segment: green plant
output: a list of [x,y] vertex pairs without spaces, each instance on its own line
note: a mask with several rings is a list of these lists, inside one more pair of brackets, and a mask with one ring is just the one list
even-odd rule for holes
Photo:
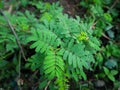
[[[120,41],[118,39],[119,37],[117,33],[119,33],[118,30],[118,28],[114,22],[119,22],[114,18],[118,18],[118,10],[120,2],[117,0],[114,1],[110,0],[89,0],[91,1],[85,0],[87,1],[82,0],[79,5],[87,9],[87,17],[89,17],[89,14],[91,18],[94,18],[90,21],[93,22],[93,26],[94,32],[93,32],[96,37],[100,38],[101,43],[102,47],[100,51],[96,54],[96,62],[94,66],[94,73],[96,72],[98,73],[94,75],[98,78],[96,79],[101,79],[106,80],[105,77],[105,76],[114,83],[119,81],[119,79],[117,80],[115,76],[117,76],[119,73],[119,61],[120,51],[119,44],[116,44]],[[102,67],[105,66],[104,68]]]
[[[21,63],[18,61],[21,61],[22,58],[24,60],[20,54],[19,47],[17,44],[16,39],[8,24],[6,19],[5,19],[3,15],[0,15],[0,63],[1,61],[0,68],[1,75],[0,79],[0,83],[4,83],[0,85],[0,87],[2,87],[6,89],[9,89],[18,88],[17,81],[18,81],[20,77],[19,74],[20,76]],[[15,28],[15,31],[18,37],[19,43],[20,41],[21,46],[25,46],[27,45],[26,41],[26,37],[30,36],[29,35],[29,31],[28,28],[29,30],[28,22],[30,26],[33,20],[34,23],[34,16],[30,15],[30,13],[26,12],[25,15],[19,12],[16,13],[16,15],[11,15],[11,14],[7,12],[2,12],[9,18],[11,25],[11,27]],[[8,81],[10,84],[7,86]],[[11,77],[11,81],[9,81],[10,79]],[[32,21],[30,20],[31,18],[32,20]],[[23,20],[23,22],[20,21]],[[13,85],[17,84],[16,85],[16,86]],[[28,16],[29,18],[26,17]],[[26,51],[25,49],[24,52]],[[5,79],[5,83],[4,81]]]
[[[66,90],[64,89],[69,87],[67,87],[68,85],[67,84],[71,78],[72,78],[77,81],[81,79],[82,77],[85,81],[87,78],[85,74],[84,69],[89,69],[91,68],[91,64],[95,62],[93,54],[95,54],[96,50],[99,50],[99,46],[100,44],[96,37],[94,37],[92,36],[91,23],[87,23],[83,22],[78,16],[76,19],[70,18],[65,14],[64,16],[61,11],[59,13],[55,15],[49,11],[45,10],[43,14],[44,16],[44,13],[49,13],[51,19],[43,19],[43,16],[41,17],[42,19],[40,19],[39,28],[38,27],[34,28],[31,28],[31,36],[28,37],[27,41],[33,43],[30,47],[31,49],[35,48],[36,54],[39,53],[43,54],[44,56],[44,58],[42,58],[42,62],[40,61],[36,61],[42,63],[40,70],[41,73],[47,81],[51,80],[50,81],[55,79],[55,83],[58,84],[59,89],[62,90]],[[33,65],[36,60],[33,60],[33,62],[31,62],[31,65],[26,64],[27,66],[31,66],[31,68],[37,67],[37,64]],[[45,18],[49,17],[45,15],[44,18]],[[39,60],[37,56],[35,59]]]
[[[10,20],[13,26],[16,30],[17,35],[18,33],[19,40],[23,46],[30,44],[30,48],[34,48],[36,53],[33,55],[28,57],[28,62],[27,60],[26,67],[28,68],[30,67],[32,71],[39,70],[42,77],[42,78],[39,79],[44,82],[39,84],[39,88],[43,88],[49,82],[51,82],[49,86],[50,89],[52,84],[54,86],[52,90],[56,88],[62,90],[68,89],[69,87],[69,80],[72,79],[76,81],[78,81],[83,78],[85,81],[87,78],[84,69],[92,69],[91,64],[95,62],[94,57],[94,55],[99,48],[100,44],[96,37],[92,36],[93,31],[91,29],[91,23],[87,23],[83,22],[77,15],[76,19],[72,18],[69,18],[68,15],[64,14],[63,16],[62,12],[62,8],[59,8],[59,3],[51,5],[46,3],[45,4],[41,3],[47,7],[43,8],[39,8],[37,4],[37,9],[43,9],[41,17],[38,19],[35,18],[33,14],[32,15],[27,11],[26,10],[25,15],[19,12],[15,13],[18,15],[10,15],[9,13],[5,12],[4,12]],[[2,53],[1,54],[1,60],[8,57],[9,56],[4,56],[8,53],[12,53],[12,55],[20,48],[17,46],[16,39],[7,26],[7,23],[3,17],[2,15],[0,18],[2,22],[0,27],[2,31],[0,34],[1,39],[0,40],[1,45],[0,46],[2,50],[7,52]],[[7,35],[9,37],[6,37],[6,33]],[[17,57],[22,57],[18,55]],[[50,81],[54,81],[54,83],[52,82]],[[5,49],[2,48],[5,47]]]
[[118,72],[117,70],[110,70],[105,67],[103,67],[104,71],[107,76],[111,81],[115,82],[115,77],[114,76],[119,73]]
[[[51,3],[40,1],[34,0],[27,2],[29,0],[22,0],[17,3],[16,0],[12,0],[15,2],[7,2],[13,7],[11,14],[6,11],[1,10],[0,19],[0,70],[1,74],[0,79],[0,88],[7,89],[16,89],[21,88],[27,90],[30,88],[37,90],[47,89],[54,90],[64,90],[73,89],[77,90],[80,89],[89,90],[95,88],[93,84],[95,83],[93,79],[98,80],[102,78],[104,83],[108,83],[110,79],[115,86],[115,88],[119,88],[119,78],[117,79],[119,75],[120,69],[120,64],[119,57],[120,59],[119,34],[119,19],[117,20],[119,13],[119,5],[116,4],[117,0],[115,2],[111,0],[83,0],[79,3],[85,11],[85,18],[81,18],[78,16],[72,17],[66,14],[61,13],[63,9],[58,2],[50,4]],[[4,5],[3,1],[0,1],[0,8],[4,9]],[[15,35],[11,29],[14,28]],[[76,9],[80,8],[76,4]],[[25,13],[22,12],[26,9]],[[21,11],[15,11],[19,9]],[[7,16],[8,20],[5,20]],[[21,55],[21,51],[23,55]],[[9,84],[6,83],[9,82]]]

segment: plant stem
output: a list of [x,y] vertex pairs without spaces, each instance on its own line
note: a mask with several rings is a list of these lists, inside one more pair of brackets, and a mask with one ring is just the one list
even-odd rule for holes
[[26,62],[26,58],[22,47],[19,40],[18,36],[15,31],[12,25],[11,24],[11,23],[8,18],[2,11],[0,8],[0,11],[3,15],[7,22],[11,30],[15,37],[17,43],[21,51],[23,57]]
[[51,81],[52,80],[49,80],[44,90],[47,90],[48,87]]

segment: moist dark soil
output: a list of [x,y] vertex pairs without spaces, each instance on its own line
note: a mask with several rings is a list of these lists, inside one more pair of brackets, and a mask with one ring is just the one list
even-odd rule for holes
[[[60,5],[64,8],[63,11],[63,13],[66,13],[70,16],[75,17],[77,15],[83,17],[83,16],[86,11],[84,8],[80,7],[79,3],[80,5],[80,0],[60,0]],[[51,3],[59,1],[59,0],[45,0],[43,1]]]

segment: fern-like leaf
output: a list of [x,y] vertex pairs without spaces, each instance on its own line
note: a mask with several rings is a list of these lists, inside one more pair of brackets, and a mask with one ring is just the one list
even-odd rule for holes
[[33,28],[32,32],[32,36],[28,38],[28,42],[34,41],[34,42],[31,46],[30,48],[35,48],[36,52],[40,52],[43,53],[47,51],[52,47],[57,48],[57,45],[58,47],[61,43],[61,40],[57,37],[55,33],[54,33],[49,30],[34,30]]
[[69,89],[69,85],[66,83],[68,83],[68,79],[65,77],[63,76],[59,78],[55,81],[56,82],[54,83],[58,85],[58,90],[68,90]]
[[63,76],[64,68],[64,60],[63,62],[62,57],[57,54],[56,51],[52,50],[51,48],[47,53],[46,57],[45,58],[43,67],[44,71],[44,72],[47,76],[49,80],[50,78],[50,80],[56,77],[58,78],[62,76]]
[[63,53],[63,58],[64,60],[68,60],[68,64],[73,66],[74,68],[78,68],[83,69],[84,66],[85,68],[88,69],[90,68],[89,64],[92,62],[94,62],[94,59],[91,53],[85,49],[85,45],[81,42],[82,43],[72,44],[75,43],[71,40],[68,45],[68,47],[64,47],[59,51]]

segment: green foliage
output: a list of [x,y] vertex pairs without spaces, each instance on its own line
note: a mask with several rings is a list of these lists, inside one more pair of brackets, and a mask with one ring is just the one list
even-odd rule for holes
[[4,6],[4,2],[2,1],[0,1],[0,8],[3,8]]
[[[44,13],[41,16],[38,20],[33,16],[35,15],[30,15],[30,12],[26,11],[25,15],[19,12],[16,14],[20,16],[12,15],[5,13],[11,21],[11,23],[15,26],[17,34],[18,34],[21,44],[26,45],[30,43],[30,48],[35,50],[36,53],[28,58],[28,60],[26,64],[26,68],[30,68],[33,71],[39,69],[41,75],[44,75],[44,77],[48,82],[48,80],[52,80],[56,78],[55,82],[60,90],[64,90],[69,88],[68,83],[70,78],[73,78],[78,81],[78,80],[82,78],[86,81],[87,78],[85,74],[84,69],[90,69],[91,67],[91,63],[95,63],[93,55],[96,51],[97,50],[99,50],[99,45],[100,45],[99,41],[97,41],[96,37],[93,37],[92,34],[93,33],[90,27],[92,23],[86,23],[82,21],[79,17],[76,17],[76,19],[70,18],[65,14],[64,16],[62,13],[62,9],[58,8],[58,4],[59,3],[50,5],[49,3],[43,3],[39,2],[38,4],[35,4],[38,9],[43,10],[40,12]],[[8,44],[3,47],[7,48],[5,49],[6,53],[3,54],[3,55],[10,51],[14,53],[19,47],[17,45],[16,40],[10,30],[6,27],[1,26],[1,28],[4,28],[0,34],[2,39],[1,40],[1,49],[3,46],[2,44],[7,42]],[[2,21],[7,24],[1,15],[1,21]],[[42,5],[46,7],[43,8],[38,6]],[[7,38],[6,35],[10,35]],[[71,72],[73,73],[71,75],[70,71]],[[14,18],[16,19],[11,19]]]
[[117,70],[113,70],[109,71],[110,70],[105,67],[103,67],[104,71],[107,76],[111,81],[115,82],[115,77],[114,76],[119,72]]
[[[3,11],[8,18],[18,37],[20,43],[27,58],[27,61],[23,61],[23,56],[22,58],[21,52],[17,44],[16,39],[3,15],[0,13],[0,74],[1,72],[0,81],[0,86],[8,90],[19,87],[18,83],[18,79],[21,71],[22,75],[21,76],[24,81],[22,88],[26,90],[30,87],[38,90],[42,90],[47,88],[50,90],[68,90],[72,88],[75,89],[81,89],[88,90],[93,89],[92,83],[93,79],[102,79],[106,82],[112,81],[114,85],[118,88],[119,80],[115,77],[119,76],[120,70],[120,55],[119,36],[120,32],[119,21],[115,19],[118,18],[119,11],[118,10],[119,6],[115,5],[113,9],[112,5],[113,1],[111,0],[81,0],[80,5],[87,11],[85,14],[85,18],[81,18],[78,16],[72,17],[66,14],[63,14],[63,9],[58,2],[50,4],[51,3],[41,1],[33,0],[28,2],[28,0],[21,0],[18,4],[16,0],[12,0],[15,2],[8,2],[13,6],[13,12],[11,14],[6,11]],[[4,8],[3,1],[0,1],[0,8]],[[7,88],[7,82],[11,82],[10,83]],[[28,70],[30,72],[24,72],[24,70]],[[24,9],[22,8],[27,8],[32,10]],[[89,77],[89,72],[92,73]],[[12,81],[8,81],[12,79],[10,78],[14,79]],[[14,10],[20,10],[21,11],[14,11]],[[75,83],[75,88],[73,84],[73,83]],[[25,10],[25,13],[22,12]]]
[[47,52],[45,59],[43,63],[43,69],[46,76],[49,76],[47,78],[50,80],[54,78],[55,77],[59,78],[58,79],[62,77],[64,72],[64,69],[65,65],[64,67],[64,62],[60,56],[58,56],[60,55],[55,52],[57,51],[53,51],[51,50]]
[[115,44],[113,44],[112,42],[106,46],[107,47],[103,49],[105,53],[106,56],[108,57],[113,56],[119,58],[120,56],[119,57],[120,54],[119,49],[120,51],[120,47]]
[[[76,18],[78,19],[68,18],[69,17],[65,14],[64,16],[59,10],[59,9],[51,12],[51,8],[56,5],[54,4],[50,6],[46,2],[45,6],[45,9],[41,12],[44,12],[43,16],[40,19],[40,26],[35,28],[31,28],[31,31],[32,35],[27,38],[27,42],[33,42],[33,44],[29,47],[31,48],[35,48],[36,53],[40,53],[44,54],[45,58],[43,60],[43,70],[42,70],[48,80],[53,80],[51,79],[57,78],[56,84],[57,82],[58,84],[58,86],[63,90],[62,88],[65,88],[62,86],[68,86],[63,84],[66,84],[66,80],[68,82],[67,77],[66,79],[64,75],[68,73],[67,72],[70,73],[66,76],[76,78],[76,80],[82,79],[80,78],[82,77],[73,76],[77,74],[81,75],[86,81],[86,76],[82,68],[89,69],[91,68],[90,64],[95,62],[92,54],[94,54],[99,48],[100,43],[99,42],[96,38],[92,36],[92,31],[90,28],[91,24],[81,21],[79,17]],[[58,11],[60,12],[55,15],[55,17],[53,12],[58,12]],[[37,4],[37,8],[41,9],[42,7],[40,8]],[[75,73],[71,75],[70,72],[74,72]],[[62,80],[63,83],[59,82]],[[40,5],[43,3],[39,3]],[[67,70],[67,67],[68,68],[70,69]],[[49,10],[49,11],[47,10],[48,8]],[[48,16],[49,14],[50,16],[50,17]],[[48,19],[44,19],[44,18],[46,18]]]
[[[120,11],[116,8],[119,8],[120,2],[116,0],[117,1],[107,0],[89,0],[91,1],[85,0],[87,1],[82,0],[80,3],[80,6],[87,8],[87,16],[88,18],[90,14],[92,19],[94,32],[93,33],[95,36],[101,39],[102,47],[100,51],[96,55],[96,60],[97,60],[94,67],[94,71],[102,72],[96,74],[97,78],[103,79],[106,80],[105,77],[106,74],[107,76],[107,78],[114,82],[120,81],[115,79],[115,75],[117,76],[119,73],[119,68],[118,68],[120,64],[119,61],[120,57],[120,49],[119,44],[116,43],[120,41],[119,40],[115,38],[120,37],[116,34],[119,32],[118,27],[115,26],[117,25],[112,22],[117,22],[116,19],[116,18],[120,18],[118,16],[118,11]],[[104,64],[107,67],[103,68]],[[114,76],[114,71],[117,72]],[[104,73],[103,71],[104,68]]]
[[110,14],[108,13],[104,13],[104,15],[103,15],[105,19],[107,22],[111,22],[112,20],[112,18]]
[[[38,53],[32,56],[30,58],[29,57],[27,61],[29,62],[26,64],[26,66],[24,67],[29,68],[29,66],[32,71],[35,71],[36,69],[42,68],[40,67],[42,63],[40,58],[45,58]],[[41,57],[39,58],[39,57]]]

